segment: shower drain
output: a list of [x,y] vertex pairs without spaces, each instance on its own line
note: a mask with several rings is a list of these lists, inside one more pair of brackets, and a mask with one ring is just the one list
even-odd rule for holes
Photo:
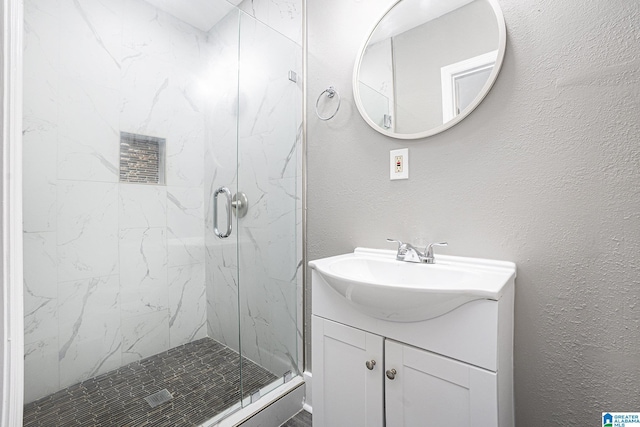
[[174,397],[171,394],[166,388],[149,396],[145,398],[145,399],[152,409],[159,405],[169,401]]

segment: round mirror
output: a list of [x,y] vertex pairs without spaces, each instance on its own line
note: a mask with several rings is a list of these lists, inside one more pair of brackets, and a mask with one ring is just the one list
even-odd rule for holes
[[361,50],[355,66],[353,84],[354,95],[357,107],[364,119],[376,130],[388,136],[404,139],[422,138],[436,134],[450,128],[472,112],[487,94],[496,79],[503,60],[506,43],[506,31],[502,13],[496,0],[400,0],[387,11],[374,28]]

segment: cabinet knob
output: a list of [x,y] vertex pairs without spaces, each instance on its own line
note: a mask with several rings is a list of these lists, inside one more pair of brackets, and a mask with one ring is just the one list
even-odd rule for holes
[[395,369],[391,369],[386,371],[386,375],[388,379],[393,380],[395,379],[397,372]]
[[373,370],[376,364],[376,361],[374,360],[370,360],[372,361],[366,361],[365,364],[368,370]]

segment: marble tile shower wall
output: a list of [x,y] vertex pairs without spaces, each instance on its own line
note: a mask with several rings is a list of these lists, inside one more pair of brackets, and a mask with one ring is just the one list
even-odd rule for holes
[[302,22],[302,10],[303,0],[230,0],[242,10],[270,28],[278,32],[291,40],[301,47],[302,45],[302,31],[303,27]]
[[[139,0],[25,0],[24,175],[25,311],[25,392],[26,403],[92,376],[206,335],[206,312],[204,230],[204,104],[199,86],[203,69],[201,54],[208,35]],[[119,131],[166,138],[166,186],[120,184],[118,175]]]
[[[223,59],[238,54],[237,19],[218,24],[210,38],[217,41],[215,59],[218,68],[216,74],[224,73],[229,80],[238,82],[239,92],[226,92],[215,98],[218,102],[209,104],[213,116],[221,119],[206,127],[205,150],[206,163],[217,166],[205,172],[206,228],[206,267],[209,335],[235,349],[242,339],[242,354],[279,376],[296,366],[302,371],[302,355],[296,351],[302,348],[301,301],[302,291],[301,198],[302,52],[297,31],[301,29],[301,2],[253,2],[240,4],[241,9],[254,14],[256,19],[245,14],[240,15],[240,69],[219,65],[231,62]],[[234,223],[234,236],[222,242],[214,236],[212,228],[212,192],[221,185],[247,193],[250,206],[247,216]],[[278,11],[285,10],[284,14],[269,12],[270,19],[259,14],[269,10],[268,5]],[[290,81],[287,74],[293,70],[299,77],[297,82]],[[228,165],[238,160],[238,171]],[[237,113],[238,127],[231,125]],[[220,151],[221,140],[227,149]]]
[[[209,83],[209,101],[205,103],[206,115],[214,119],[205,123],[205,162],[209,167],[205,168],[205,240],[206,260],[205,264],[207,303],[207,327],[209,336],[239,352],[239,335],[237,239],[235,233],[228,239],[220,239],[215,236],[213,229],[213,193],[218,188],[226,185],[234,194],[237,189],[237,170],[238,112],[237,108],[238,86],[239,13],[230,13],[210,30],[208,36],[209,55],[208,74],[213,77]],[[233,217],[233,229],[237,231],[237,219]],[[225,81],[226,85],[218,85],[217,81]]]

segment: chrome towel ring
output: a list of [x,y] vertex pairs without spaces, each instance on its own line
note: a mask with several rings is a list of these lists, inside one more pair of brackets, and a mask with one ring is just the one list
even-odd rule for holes
[[[332,119],[338,113],[341,103],[341,99],[339,94],[332,85],[330,87],[324,90],[319,96],[316,102],[316,108],[315,106],[316,113],[319,119],[325,121]],[[338,101],[337,106],[335,112],[331,115],[327,117],[321,116],[318,110],[320,100],[326,92],[328,98],[332,98],[337,95],[337,99]]]

